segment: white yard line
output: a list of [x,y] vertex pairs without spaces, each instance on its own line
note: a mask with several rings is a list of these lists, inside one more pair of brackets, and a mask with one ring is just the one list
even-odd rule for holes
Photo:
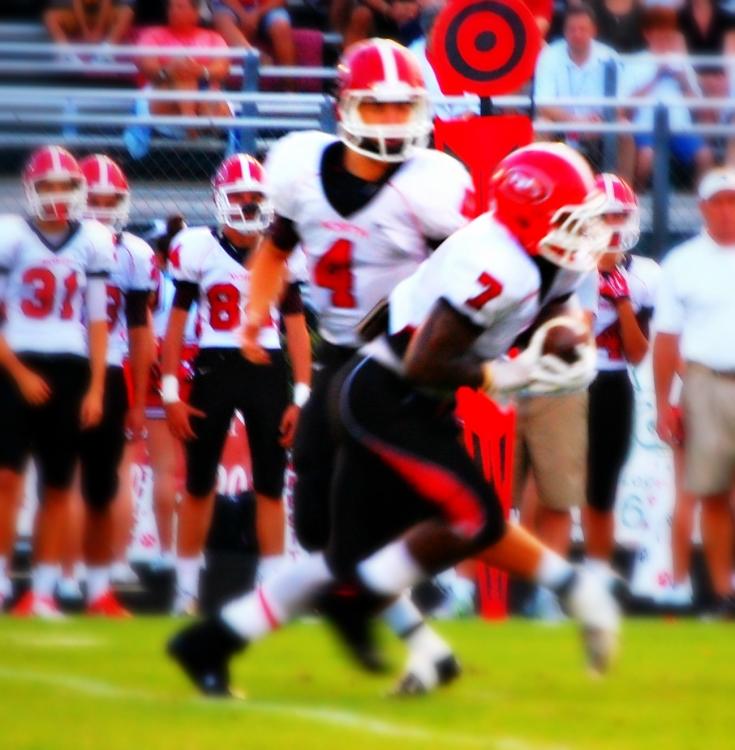
[[[233,701],[208,699],[197,697],[187,701],[191,706],[206,711],[228,711],[277,715],[292,719],[297,718],[327,726],[349,729],[358,732],[377,736],[431,742],[432,746],[440,745],[485,748],[489,750],[571,750],[566,746],[543,743],[512,737],[486,737],[428,729],[389,721],[369,715],[326,706],[316,707],[300,704],[253,700]],[[107,682],[76,675],[5,668],[0,666],[0,681],[16,681],[56,687],[87,696],[116,700],[121,698],[154,703],[166,701],[169,697],[143,690],[127,688]]]

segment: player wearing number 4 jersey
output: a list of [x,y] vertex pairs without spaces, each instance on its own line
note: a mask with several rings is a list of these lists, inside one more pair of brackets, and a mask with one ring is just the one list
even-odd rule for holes
[[[376,39],[353,46],[340,63],[339,138],[315,132],[288,135],[272,148],[265,165],[276,219],[256,263],[254,293],[273,298],[276,287],[264,294],[270,279],[278,280],[286,257],[300,241],[306,254],[310,278],[310,299],[318,315],[320,339],[313,393],[305,408],[295,442],[294,524],[298,540],[308,550],[324,549],[330,536],[329,492],[334,466],[334,449],[327,421],[326,399],[331,380],[362,343],[358,327],[367,313],[403,279],[410,275],[443,239],[467,222],[475,207],[471,179],[461,163],[443,153],[424,148],[432,127],[427,96],[418,63],[406,49],[391,41]],[[423,624],[419,613],[409,600],[401,600],[387,615],[390,626],[407,641],[412,654],[424,654],[429,661],[438,663],[446,680],[455,675],[456,666],[448,646]],[[254,297],[249,309],[249,320],[266,308]],[[334,617],[343,599],[324,599]],[[261,322],[252,321],[252,342],[256,344]],[[373,659],[367,650],[361,658]]]
[[[252,251],[272,216],[262,166],[250,156],[236,154],[223,161],[212,182],[219,229],[203,227],[185,229],[173,239],[169,262],[176,292],[163,349],[162,395],[170,428],[174,435],[185,441],[186,465],[186,493],[179,509],[176,612],[185,613],[195,608],[198,597],[200,558],[212,516],[217,467],[234,412],[237,408],[244,417],[252,461],[261,575],[278,563],[283,552],[284,519],[281,501],[287,449],[291,444],[301,408],[309,395],[311,363],[310,346],[298,281],[291,278],[277,308],[273,308],[260,336],[260,344],[269,351],[270,364],[264,368],[245,361],[240,350],[244,310],[248,298]],[[176,377],[184,327],[191,303],[197,300],[201,331],[189,404],[179,399]],[[289,402],[288,372],[280,341],[280,319],[282,315],[295,382],[293,401]]]
[[[129,218],[130,192],[126,177],[118,165],[105,155],[91,155],[81,161],[80,166],[87,182],[87,203],[85,217],[98,220],[113,233],[115,257],[113,271],[107,283],[107,322],[109,335],[104,410],[103,418],[97,426],[83,433],[80,462],[82,495],[87,506],[84,540],[84,557],[87,568],[87,590],[88,612],[104,616],[123,617],[128,615],[110,589],[110,566],[113,561],[113,511],[111,505],[118,491],[118,473],[124,451],[126,435],[131,439],[141,439],[144,423],[144,408],[151,357],[152,332],[150,324],[149,303],[155,284],[152,249],[142,240],[123,230]],[[122,362],[129,352],[130,371],[130,402]]]
[[53,146],[40,149],[32,155],[22,175],[30,217],[4,216],[0,228],[0,293],[6,316],[0,332],[0,410],[3,416],[0,432],[0,511],[3,515],[0,533],[0,556],[7,556],[12,542],[13,513],[22,489],[22,478],[28,457],[33,456],[38,474],[42,507],[36,527],[32,591],[16,608],[19,614],[55,615],[56,609],[52,597],[58,571],[66,513],[80,447],[81,430],[99,424],[103,410],[107,339],[105,283],[113,268],[112,234],[96,221],[79,221],[85,205],[86,184],[76,160],[66,150]]
[[586,386],[594,376],[595,352],[591,344],[578,344],[571,364],[545,351],[551,321],[539,327],[519,357],[509,360],[503,355],[546,307],[563,305],[608,246],[610,233],[599,214],[603,201],[586,160],[564,145],[536,145],[521,149],[502,160],[493,175],[494,210],[452,235],[421,267],[392,291],[378,334],[339,375],[329,402],[341,436],[332,497],[333,528],[326,554],[313,554],[267,581],[258,591],[224,607],[219,617],[190,627],[171,642],[171,651],[203,692],[228,691],[230,656],[299,612],[314,594],[337,579],[361,590],[379,606],[417,582],[472,555],[532,578],[556,591],[570,613],[580,622],[590,666],[600,672],[607,668],[615,648],[619,621],[617,606],[605,582],[585,570],[579,571],[533,538],[505,522],[499,500],[488,487],[479,468],[462,447],[453,413],[453,392],[462,385],[481,389],[497,397],[525,388],[544,393]]

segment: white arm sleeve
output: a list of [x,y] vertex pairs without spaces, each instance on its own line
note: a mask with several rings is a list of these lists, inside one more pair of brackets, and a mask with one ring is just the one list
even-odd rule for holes
[[87,317],[90,323],[103,321],[107,321],[107,292],[105,279],[96,277],[88,279],[86,291],[86,295]]

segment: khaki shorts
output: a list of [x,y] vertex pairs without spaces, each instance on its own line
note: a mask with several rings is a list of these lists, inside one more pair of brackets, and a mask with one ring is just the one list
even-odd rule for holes
[[554,510],[566,510],[584,505],[586,499],[588,434],[588,394],[586,390],[569,394],[523,398],[517,401],[517,414],[513,490],[515,507],[519,507],[525,482],[530,471],[534,477],[541,505]]
[[684,442],[685,464],[685,484],[688,491],[702,496],[729,492],[732,486],[735,469],[735,377],[719,375],[706,367],[695,363],[688,363],[684,377],[682,400],[685,438]]

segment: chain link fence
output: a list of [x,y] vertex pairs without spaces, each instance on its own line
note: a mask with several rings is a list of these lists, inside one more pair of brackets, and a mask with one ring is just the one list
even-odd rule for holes
[[[80,156],[102,150],[121,163],[130,179],[133,190],[132,223],[139,228],[174,213],[182,213],[191,224],[211,222],[210,179],[222,157],[237,150],[262,156],[272,141],[295,129],[335,130],[334,103],[328,93],[337,72],[334,68],[271,68],[260,65],[257,56],[230,50],[235,75],[227,92],[187,92],[187,98],[201,102],[228,101],[231,114],[223,117],[164,117],[151,115],[152,102],[181,99],[181,92],[133,88],[131,84],[101,85],[89,72],[90,65],[95,75],[110,74],[109,67],[134,68],[131,61],[87,64],[71,58],[51,64],[47,56],[55,49],[44,45],[0,44],[0,154],[0,212],[23,211],[19,171],[30,150],[44,143],[61,143]],[[596,105],[606,113],[601,123],[544,123],[534,114],[545,102],[524,96],[494,98],[493,111],[526,111],[534,117],[536,137],[569,141],[580,145],[597,168],[611,170],[619,166],[623,139],[645,134],[650,137],[653,150],[650,188],[641,192],[643,234],[642,251],[661,256],[674,242],[694,233],[700,224],[695,193],[696,171],[691,162],[682,161],[677,138],[696,139],[709,146],[713,159],[723,160],[735,131],[731,116],[734,105],[730,97],[685,100],[685,106],[708,115],[708,124],[693,124],[686,132],[670,127],[670,105],[653,100],[626,100],[616,97],[554,101],[555,106]],[[623,106],[649,106],[654,113],[652,129],[619,122],[617,113]],[[46,83],[27,86],[23,65],[16,59],[21,49],[33,54],[33,76],[47,70]],[[473,97],[440,97],[438,103],[477,111],[478,101]],[[259,91],[269,80],[290,80],[300,91],[291,93]],[[166,49],[166,55],[189,54],[190,50]],[[142,50],[124,49],[128,55]],[[87,70],[82,80],[80,65]]]

